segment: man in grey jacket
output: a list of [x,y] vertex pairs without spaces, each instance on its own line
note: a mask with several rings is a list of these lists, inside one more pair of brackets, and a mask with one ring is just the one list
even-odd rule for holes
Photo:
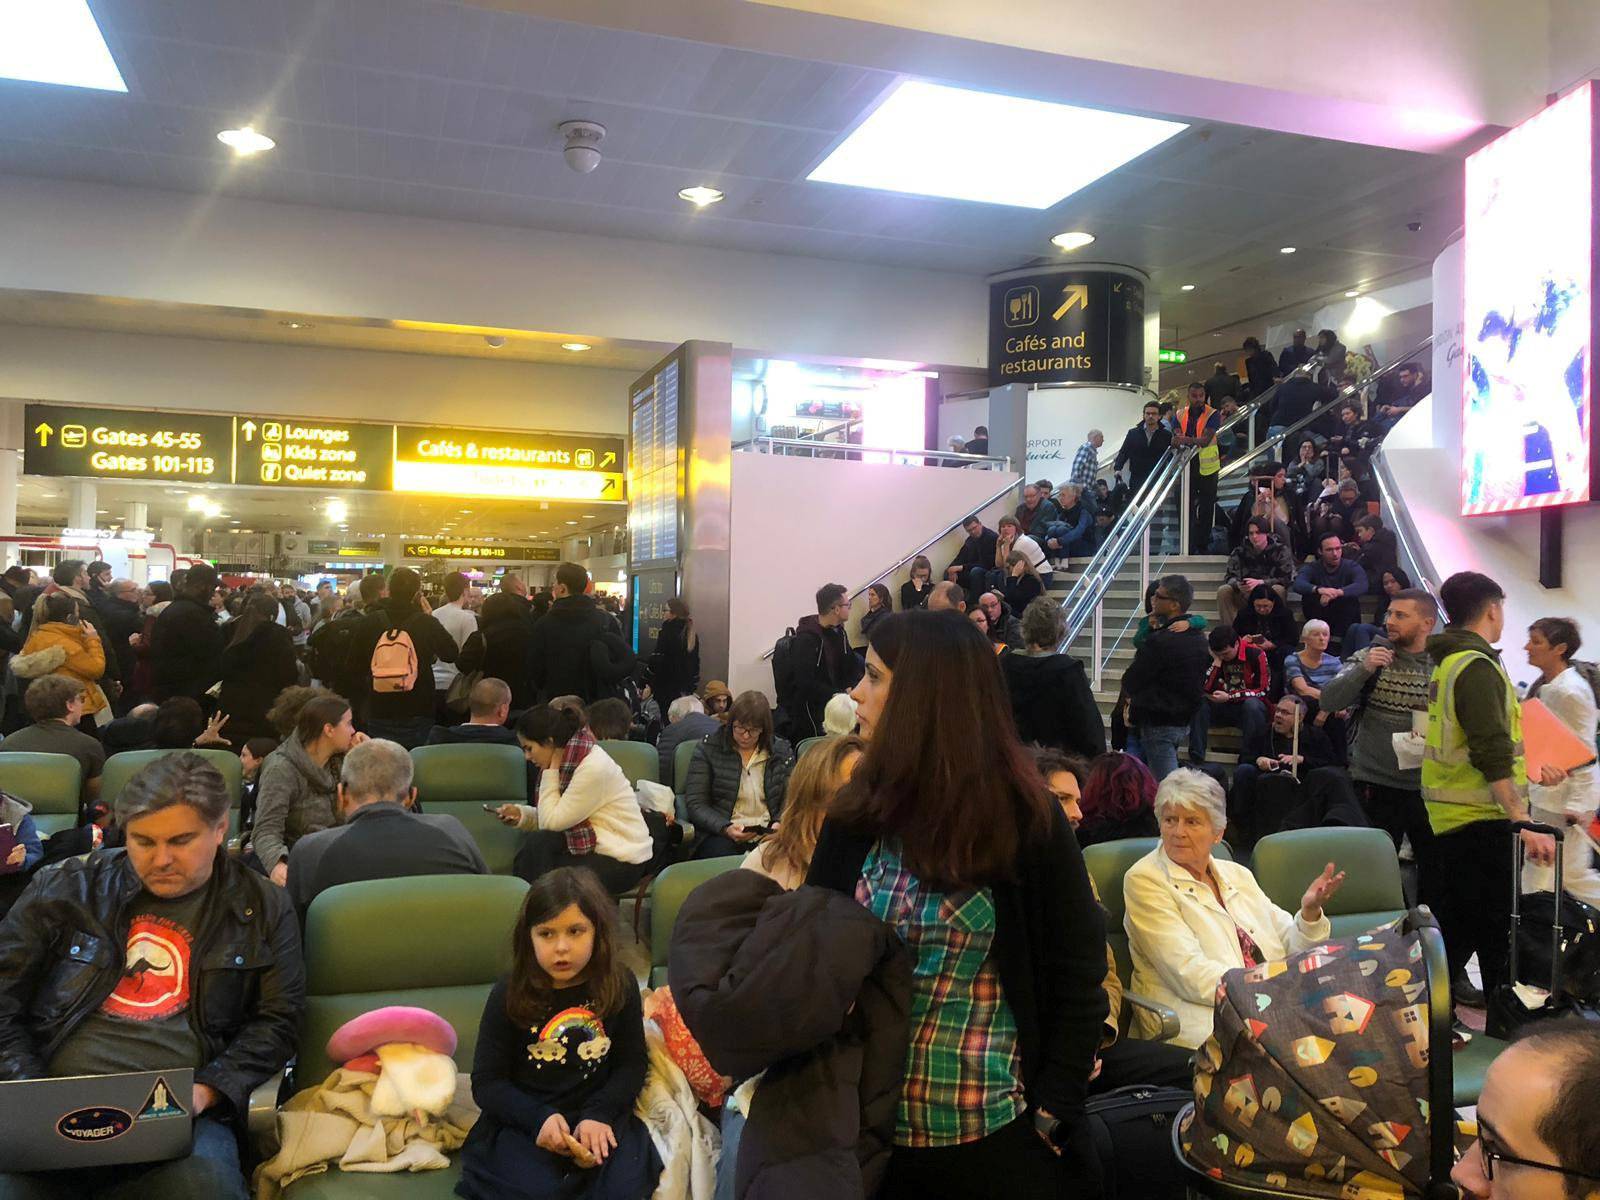
[[1391,598],[1385,625],[1386,636],[1351,656],[1336,676],[1323,687],[1320,703],[1324,712],[1351,710],[1354,733],[1349,756],[1349,769],[1370,822],[1388,833],[1398,849],[1403,838],[1409,835],[1414,851],[1421,852],[1433,836],[1422,797],[1420,768],[1399,767],[1392,735],[1412,732],[1414,713],[1427,711],[1429,683],[1434,666],[1425,646],[1438,621],[1438,609],[1432,597],[1423,589],[1406,589]]
[[289,856],[287,888],[298,912],[303,914],[318,893],[342,883],[374,879],[426,875],[488,873],[487,865],[473,837],[456,817],[442,814],[421,814],[411,811],[416,796],[411,755],[396,742],[373,738],[352,748],[344,758],[338,790],[338,808],[344,824],[309,834],[297,841]]

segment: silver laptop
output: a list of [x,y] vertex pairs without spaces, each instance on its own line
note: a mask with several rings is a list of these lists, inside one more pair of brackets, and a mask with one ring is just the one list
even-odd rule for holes
[[0,1162],[0,1171],[43,1171],[163,1161],[186,1156],[192,1148],[192,1099],[194,1070],[183,1069],[0,1082]]

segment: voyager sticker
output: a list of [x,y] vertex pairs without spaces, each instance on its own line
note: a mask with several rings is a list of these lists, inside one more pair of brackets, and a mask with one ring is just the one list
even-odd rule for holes
[[65,1114],[56,1123],[57,1132],[70,1141],[78,1143],[98,1143],[107,1142],[123,1135],[133,1127],[133,1117],[123,1109],[107,1106],[81,1108]]

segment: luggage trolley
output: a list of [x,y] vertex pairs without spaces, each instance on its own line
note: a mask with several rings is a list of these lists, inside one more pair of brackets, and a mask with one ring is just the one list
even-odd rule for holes
[[1455,1200],[1460,1194],[1448,1178],[1459,1146],[1464,1150],[1472,1135],[1457,1124],[1452,1101],[1451,1007],[1448,964],[1437,922],[1425,907],[1397,921],[1353,938],[1334,939],[1282,961],[1228,972],[1219,991],[1215,1033],[1196,1055],[1196,1099],[1173,1124],[1173,1149],[1183,1169],[1188,1195],[1216,1200],[1390,1200],[1397,1197]]

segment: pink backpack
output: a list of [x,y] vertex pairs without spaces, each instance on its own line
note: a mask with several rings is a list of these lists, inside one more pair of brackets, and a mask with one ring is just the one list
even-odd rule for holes
[[382,634],[371,656],[370,667],[373,692],[387,694],[410,692],[415,685],[418,674],[418,661],[413,642],[408,633],[396,627]]

